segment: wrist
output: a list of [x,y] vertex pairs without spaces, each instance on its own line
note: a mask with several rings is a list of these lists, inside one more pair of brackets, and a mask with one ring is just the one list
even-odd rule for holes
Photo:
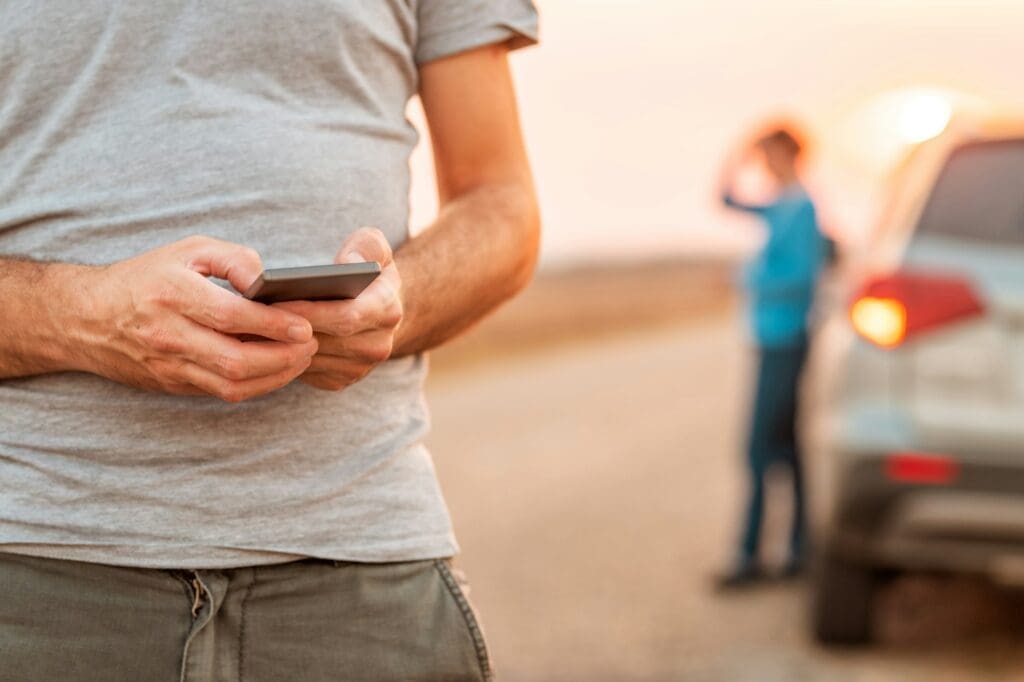
[[95,371],[94,361],[100,340],[100,330],[112,320],[101,310],[102,296],[99,291],[102,280],[101,275],[105,268],[100,267],[69,264],[55,264],[48,266],[42,279],[40,291],[46,299],[39,302],[43,313],[39,318],[45,321],[45,337],[39,346],[49,371]]
[[406,264],[399,261],[400,254],[396,254],[395,262],[402,275],[402,284],[398,291],[398,296],[401,304],[402,316],[393,332],[391,358],[397,358],[418,352],[415,348],[416,340],[415,328],[416,324],[415,319],[419,311],[416,306],[417,300],[411,300],[410,294],[412,290],[410,283],[412,276],[406,277],[406,270],[402,267]]

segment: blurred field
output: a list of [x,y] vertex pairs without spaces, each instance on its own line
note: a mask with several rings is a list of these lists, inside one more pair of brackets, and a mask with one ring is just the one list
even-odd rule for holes
[[916,576],[899,581],[882,594],[882,645],[865,651],[823,652],[806,635],[803,585],[786,583],[723,599],[709,590],[709,578],[727,555],[733,536],[741,480],[738,454],[750,358],[725,266],[683,263],[614,274],[586,271],[541,277],[529,293],[471,335],[439,354],[427,389],[436,426],[429,442],[464,551],[458,562],[468,573],[501,679],[509,682],[635,680],[757,681],[1024,680],[1024,602],[1018,597],[969,580]]
[[617,268],[580,267],[539,273],[531,286],[479,326],[430,355],[435,373],[468,368],[481,364],[492,364],[494,359],[584,341],[596,341],[626,332],[694,321],[721,312],[733,304],[735,298],[732,285],[733,267],[729,261],[683,260],[628,263]]

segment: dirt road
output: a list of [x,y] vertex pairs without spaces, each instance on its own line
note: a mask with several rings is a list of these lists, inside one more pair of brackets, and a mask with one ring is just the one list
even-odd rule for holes
[[693,680],[784,681],[815,680],[1024,680],[1024,642],[1018,617],[1007,612],[1004,596],[984,586],[961,582],[914,579],[895,585],[884,597],[885,642],[868,652],[827,653],[813,646],[805,634],[802,585],[781,585],[726,598],[710,593],[708,578],[725,557],[733,533],[740,482],[737,455],[748,357],[733,319],[727,315],[688,325],[607,338],[595,343],[560,347],[433,377],[428,389],[436,426],[431,445],[464,551],[459,563],[468,573],[501,678],[507,681]]

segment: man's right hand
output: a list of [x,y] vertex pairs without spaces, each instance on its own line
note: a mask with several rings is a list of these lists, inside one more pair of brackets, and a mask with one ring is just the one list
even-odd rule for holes
[[[90,271],[78,294],[86,299],[85,314],[77,317],[75,332],[79,345],[69,350],[72,367],[140,388],[178,394],[207,394],[235,403],[282,388],[305,371],[318,348],[309,322],[297,314],[242,298],[207,279],[212,276],[228,280],[238,291],[244,291],[262,271],[260,257],[253,249],[205,237],[191,237],[130,259]],[[264,337],[254,341],[240,341],[239,335]]]

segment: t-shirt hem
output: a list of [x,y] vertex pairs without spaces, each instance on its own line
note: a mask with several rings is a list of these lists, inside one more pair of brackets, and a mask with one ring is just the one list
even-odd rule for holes
[[453,557],[459,553],[459,546],[451,534],[426,538],[419,537],[410,542],[388,541],[357,546],[281,547],[266,549],[235,547],[187,546],[37,544],[29,543],[0,543],[0,552],[52,559],[136,568],[167,569],[227,569],[286,563],[309,558],[360,563],[393,563]]

